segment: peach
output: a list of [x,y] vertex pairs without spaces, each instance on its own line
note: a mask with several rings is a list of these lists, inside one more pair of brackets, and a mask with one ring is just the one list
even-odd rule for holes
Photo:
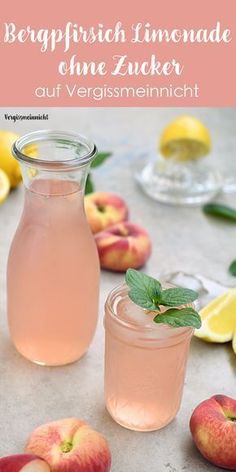
[[18,455],[13,455],[0,458],[0,472],[50,472],[49,465],[42,459],[34,455],[30,454],[16,454]]
[[76,418],[68,418],[49,423],[39,427],[31,434],[24,452],[36,454],[46,460],[51,468],[51,472],[106,472],[110,471],[111,463],[111,453],[107,442],[103,436],[94,430],[85,422]]
[[190,428],[193,439],[197,447],[203,456],[210,462],[219,467],[231,470],[236,470],[236,400],[224,395],[216,395],[199,404],[194,411],[190,420]]
[[107,192],[95,192],[85,196],[85,210],[88,222],[93,233],[99,232],[119,222],[124,221],[128,219],[128,208],[126,204],[122,198],[117,195],[113,193]]
[[151,253],[151,242],[147,232],[144,229],[137,225],[129,222],[123,222],[115,225],[95,235],[95,240],[97,245],[101,266],[102,268],[114,271],[123,272],[130,268],[139,268],[144,265]]

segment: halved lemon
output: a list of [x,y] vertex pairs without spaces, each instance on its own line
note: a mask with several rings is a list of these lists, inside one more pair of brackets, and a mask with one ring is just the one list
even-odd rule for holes
[[232,288],[215,299],[200,311],[200,315],[202,320],[202,325],[200,329],[195,331],[195,336],[203,339],[208,342],[224,343],[232,340],[233,350],[236,354],[236,288]]
[[10,181],[6,173],[1,169],[0,170],[0,203],[3,203],[5,200],[10,190]]
[[13,144],[19,137],[19,135],[13,132],[8,131],[4,130],[0,130],[0,168],[5,171],[9,178],[11,187],[14,188],[21,182],[22,178],[21,173],[20,166],[16,159],[13,157],[11,148]]
[[178,117],[176,119],[166,126],[161,135],[160,140],[160,153],[166,158],[173,157],[178,160],[185,161],[199,158],[204,156],[210,152],[211,148],[211,139],[209,131],[203,123],[198,119],[192,116],[187,115]]

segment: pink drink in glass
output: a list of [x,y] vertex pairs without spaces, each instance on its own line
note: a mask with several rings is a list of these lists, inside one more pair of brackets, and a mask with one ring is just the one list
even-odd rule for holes
[[184,381],[187,358],[191,336],[193,332],[193,328],[175,328],[162,324],[153,323],[154,314],[146,312],[131,301],[128,297],[128,288],[124,285],[112,291],[107,300],[105,310],[106,347],[105,354],[105,397],[107,409],[115,421],[126,428],[138,431],[150,431],[159,429],[166,425],[175,417],[180,406]]
[[93,337],[96,328],[98,309],[99,271],[98,257],[93,237],[87,223],[84,211],[82,183],[59,175],[50,179],[39,171],[31,181],[27,182],[24,210],[10,250],[8,265],[8,314],[10,333],[14,344],[19,352],[32,361],[42,365],[63,365],[79,359],[87,349]]

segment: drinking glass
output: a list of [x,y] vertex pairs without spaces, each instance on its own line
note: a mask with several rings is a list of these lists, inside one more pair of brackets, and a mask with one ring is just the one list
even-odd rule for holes
[[105,326],[105,398],[107,410],[116,422],[129,429],[139,431],[151,431],[159,429],[168,424],[176,415],[179,409],[181,401],[189,346],[193,331],[192,327],[176,328],[163,324],[156,324],[153,320],[156,313],[148,312],[135,304],[128,298],[128,287],[124,285],[116,288],[110,293],[106,301],[104,322]]

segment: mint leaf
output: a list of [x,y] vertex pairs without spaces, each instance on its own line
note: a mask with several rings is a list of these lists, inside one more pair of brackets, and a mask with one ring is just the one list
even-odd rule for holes
[[192,307],[176,308],[171,308],[182,305],[185,305],[194,301],[198,296],[197,292],[190,289],[182,288],[173,288],[162,290],[162,287],[159,281],[143,273],[133,269],[128,269],[126,273],[126,282],[129,288],[128,296],[137,305],[147,310],[154,311],[160,311],[160,305],[172,307],[164,312],[160,312],[154,319],[154,322],[168,324],[174,327],[192,326],[194,328],[200,328],[201,324],[201,319],[199,315]]
[[125,277],[127,285],[131,288],[135,288],[147,291],[149,295],[154,297],[157,293],[159,295],[161,291],[161,286],[160,282],[153,278],[145,274],[144,273],[134,269],[128,269],[126,273],[126,277]]
[[158,315],[154,318],[154,322],[167,324],[173,327],[180,327],[191,326],[194,328],[199,329],[201,326],[201,319],[198,313],[191,307],[187,307],[182,309],[172,308],[168,310],[163,313]]
[[93,192],[94,188],[94,187],[91,176],[92,175],[88,174],[85,186],[85,195],[86,195]]
[[98,153],[94,159],[91,164],[91,168],[95,168],[103,164],[112,154],[111,152],[104,152],[102,153]]
[[169,288],[171,289],[162,290],[160,297],[159,303],[162,305],[172,307],[186,304],[192,302],[198,298],[198,293],[190,289],[186,288]]
[[205,214],[209,215],[223,218],[228,219],[232,221],[236,221],[236,209],[227,206],[219,203],[213,203],[213,202],[207,204],[203,206],[203,210]]
[[126,273],[126,282],[130,290],[128,294],[131,300],[135,303],[143,308],[150,310],[159,310],[159,298],[161,291],[161,284],[154,278],[150,277],[143,273],[133,269],[128,269]]
[[231,275],[236,276],[236,260],[235,260],[233,261],[232,261],[229,267],[229,269],[228,269],[231,274]]
[[153,300],[148,297],[146,292],[141,290],[141,291],[137,289],[131,289],[128,294],[130,299],[137,305],[147,310],[153,311],[157,311],[159,307],[157,306]]

